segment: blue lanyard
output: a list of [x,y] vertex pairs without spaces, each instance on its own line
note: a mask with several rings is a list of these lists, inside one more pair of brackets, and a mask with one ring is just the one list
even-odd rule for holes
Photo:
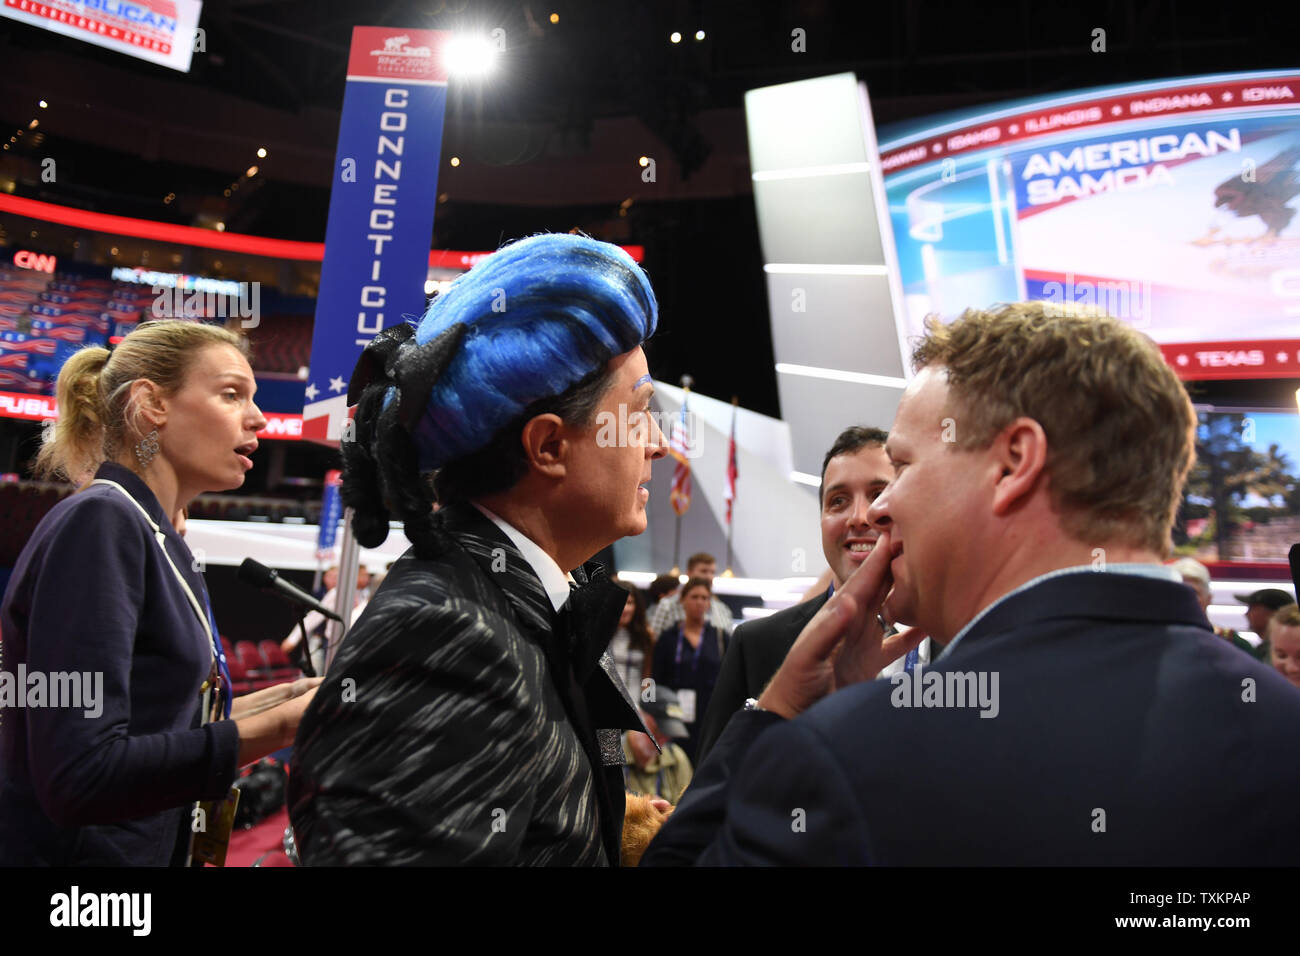
[[[679,624],[679,634],[675,656],[675,666],[679,668],[681,667],[683,645],[685,641],[684,636],[684,625]],[[697,669],[701,652],[704,645],[705,632],[706,628],[702,628],[699,642],[694,651],[692,666]]]
[[231,717],[232,710],[233,690],[230,674],[209,598],[205,587],[203,592],[205,609],[211,630],[213,650],[217,661],[222,684],[221,692],[223,696],[223,712],[226,719]]

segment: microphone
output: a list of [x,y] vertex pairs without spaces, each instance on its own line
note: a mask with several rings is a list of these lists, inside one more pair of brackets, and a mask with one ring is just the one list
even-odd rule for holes
[[307,607],[333,620],[342,622],[342,617],[326,607],[309,594],[279,576],[278,572],[250,558],[245,558],[238,570],[238,578],[260,589],[274,589],[290,600]]

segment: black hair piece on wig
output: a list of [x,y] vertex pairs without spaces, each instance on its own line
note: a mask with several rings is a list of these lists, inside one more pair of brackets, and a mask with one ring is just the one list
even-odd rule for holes
[[412,326],[403,324],[382,331],[364,350],[355,367],[348,391],[348,403],[356,405],[353,440],[340,442],[343,459],[342,503],[353,510],[353,531],[361,547],[376,548],[388,538],[390,514],[403,521],[406,534],[421,558],[434,557],[446,544],[434,519],[432,490],[419,472],[417,451],[407,427],[412,408],[423,410],[430,390],[455,353],[467,330],[464,324],[453,326],[423,347],[414,342]]

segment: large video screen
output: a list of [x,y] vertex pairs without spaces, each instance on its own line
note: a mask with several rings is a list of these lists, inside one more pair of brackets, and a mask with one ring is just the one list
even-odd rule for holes
[[1300,415],[1293,411],[1233,409],[1198,407],[1197,461],[1190,475],[1174,536],[1176,554],[1193,556],[1204,562],[1286,563],[1290,546],[1300,541]]
[[964,308],[1027,298],[1100,307],[1140,328],[1158,342],[1171,365],[1186,380],[1300,376],[1300,155],[1300,72],[1270,72],[1181,79],[1057,95],[881,130],[881,161],[900,267],[910,335],[918,334],[927,313],[951,318]]

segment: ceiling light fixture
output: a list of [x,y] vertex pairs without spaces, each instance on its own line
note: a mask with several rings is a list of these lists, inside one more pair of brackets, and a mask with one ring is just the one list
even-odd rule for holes
[[465,77],[482,76],[492,71],[496,64],[498,49],[495,43],[481,35],[455,35],[444,47],[444,61],[449,74]]

